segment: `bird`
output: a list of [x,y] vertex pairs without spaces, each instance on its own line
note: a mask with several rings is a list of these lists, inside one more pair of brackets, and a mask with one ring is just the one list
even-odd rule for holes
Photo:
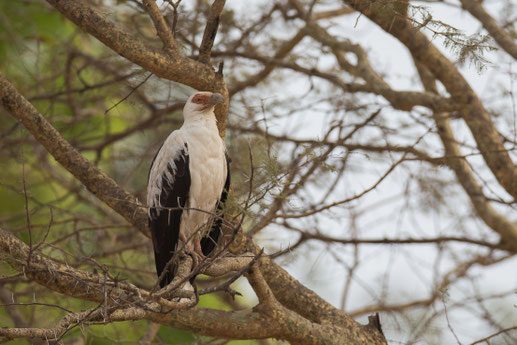
[[159,278],[165,269],[166,272],[159,282],[161,288],[165,287],[173,280],[177,264],[174,259],[169,263],[177,251],[183,248],[195,258],[204,258],[214,250],[221,234],[222,218],[214,215],[220,213],[227,198],[230,185],[230,160],[223,140],[219,134],[214,109],[216,105],[224,102],[224,98],[221,94],[203,91],[192,94],[187,101],[183,109],[184,122],[181,127],[170,134],[158,150],[151,164],[147,188],[148,221],[152,237],[156,269]]

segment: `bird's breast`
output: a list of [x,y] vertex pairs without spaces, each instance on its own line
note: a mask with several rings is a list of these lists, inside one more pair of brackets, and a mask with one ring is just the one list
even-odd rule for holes
[[185,224],[185,231],[189,232],[203,225],[211,219],[210,214],[215,212],[216,206],[221,196],[226,178],[226,163],[224,143],[217,133],[199,130],[200,131],[190,131],[187,139],[188,145],[190,166],[191,184],[187,206],[189,210],[184,218],[187,224]]

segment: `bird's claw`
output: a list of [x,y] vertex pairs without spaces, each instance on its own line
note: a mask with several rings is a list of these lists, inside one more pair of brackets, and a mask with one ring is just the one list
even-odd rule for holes
[[189,242],[185,247],[186,252],[192,257],[193,261],[193,267],[196,267],[204,258],[205,260],[205,256],[202,252],[201,247],[199,243],[195,243],[193,247]]

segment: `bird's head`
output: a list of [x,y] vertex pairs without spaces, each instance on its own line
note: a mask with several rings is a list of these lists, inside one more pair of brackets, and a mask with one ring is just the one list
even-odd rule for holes
[[187,101],[184,108],[184,114],[191,113],[209,113],[213,112],[213,109],[216,104],[224,103],[224,98],[221,94],[217,93],[207,92],[197,92],[192,95]]

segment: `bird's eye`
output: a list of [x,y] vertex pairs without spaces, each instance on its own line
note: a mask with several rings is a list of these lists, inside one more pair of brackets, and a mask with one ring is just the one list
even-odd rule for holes
[[198,95],[197,95],[193,98],[193,102],[196,103],[201,103],[201,97]]

